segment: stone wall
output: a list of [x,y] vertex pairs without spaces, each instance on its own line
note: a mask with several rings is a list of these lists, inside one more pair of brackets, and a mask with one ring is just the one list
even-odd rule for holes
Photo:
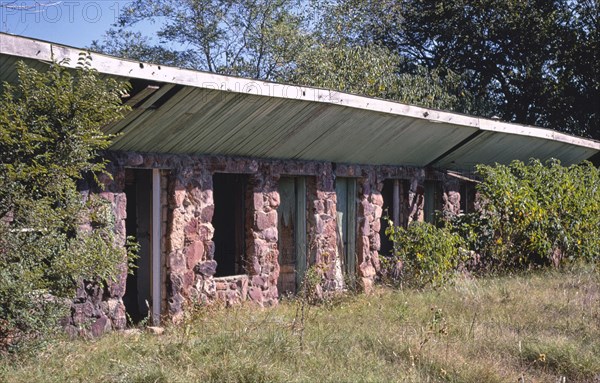
[[[380,268],[379,259],[382,207],[384,203],[381,192],[384,179],[401,179],[409,182],[408,198],[402,210],[407,212],[408,220],[423,220],[423,196],[425,179],[444,180],[444,209],[456,213],[460,206],[459,185],[434,171],[400,166],[368,166],[285,160],[264,160],[215,156],[196,156],[111,152],[106,154],[110,161],[109,170],[113,178],[103,177],[104,190],[84,188],[83,194],[96,193],[111,203],[115,217],[115,229],[119,243],[125,244],[126,197],[124,191],[124,168],[154,168],[163,169],[161,181],[162,208],[163,306],[163,315],[175,321],[179,320],[188,304],[207,304],[214,301],[224,301],[227,306],[248,300],[262,306],[276,305],[279,297],[277,282],[279,276],[277,212],[280,202],[278,183],[280,176],[306,176],[307,192],[307,238],[310,264],[324,265],[324,289],[337,290],[343,288],[338,242],[335,183],[335,177],[351,177],[357,180],[357,227],[356,240],[357,274],[360,285],[366,292],[371,291]],[[248,175],[246,223],[245,274],[220,278],[213,277],[219,266],[215,260],[214,229],[212,223],[215,206],[213,195],[213,176],[216,172]],[[95,335],[111,329],[120,329],[126,326],[125,310],[122,299],[125,292],[126,271],[124,267],[121,276],[103,290],[93,283],[82,284],[74,301],[68,327],[71,333],[80,333],[85,329]]]
[[217,265],[214,259],[214,244],[212,240],[214,232],[212,221],[214,210],[214,203],[212,191],[212,173],[200,163],[185,168],[172,170],[168,197],[170,216],[168,220],[166,251],[167,267],[167,304],[169,316],[176,321],[181,317],[186,302],[191,299],[196,302],[206,302],[212,299],[215,293],[204,281],[211,278],[215,274]]
[[223,277],[215,278],[209,282],[204,283],[211,283],[214,287],[215,300],[223,303],[227,306],[235,305],[247,300],[248,294],[249,276],[245,275],[239,275],[235,276]]
[[418,170],[410,179],[410,185],[408,193],[408,223],[415,221],[421,222],[424,221],[424,193],[425,189],[424,185],[425,181],[425,174],[424,170]]

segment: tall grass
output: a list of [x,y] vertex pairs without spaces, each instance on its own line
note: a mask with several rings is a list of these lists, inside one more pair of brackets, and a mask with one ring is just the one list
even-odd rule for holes
[[168,327],[164,335],[115,333],[96,340],[55,340],[45,349],[32,356],[6,357],[0,363],[0,381],[15,382],[352,382],[587,382],[600,381],[600,287],[598,275],[586,268],[564,272],[552,271],[484,279],[459,279],[454,285],[435,290],[403,291],[379,288],[373,296],[349,295],[336,298],[320,306],[311,306],[306,314],[303,335],[294,324],[299,302],[289,301],[269,310],[244,305],[230,309],[202,308],[189,315],[183,325]]

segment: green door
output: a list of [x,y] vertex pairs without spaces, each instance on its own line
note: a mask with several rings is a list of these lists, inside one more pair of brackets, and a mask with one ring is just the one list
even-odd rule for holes
[[357,188],[356,179],[350,178],[340,178],[336,178],[337,211],[338,239],[338,250],[343,262],[343,271],[352,280],[356,273],[356,226]]
[[278,241],[280,273],[278,283],[278,290],[280,295],[296,293],[304,277],[307,268],[306,247],[306,185],[305,178],[301,177],[280,177],[279,184],[280,204],[278,210]]
[[426,222],[431,223],[435,223],[436,211],[440,211],[442,208],[442,183],[438,181],[429,180],[425,182],[424,199],[424,218]]

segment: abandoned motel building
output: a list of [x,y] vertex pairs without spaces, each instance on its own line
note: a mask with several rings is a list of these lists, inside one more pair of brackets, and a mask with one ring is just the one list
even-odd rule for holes
[[[228,305],[248,300],[262,306],[276,305],[282,296],[296,294],[308,267],[317,263],[324,266],[324,290],[343,290],[347,281],[355,281],[364,291],[370,291],[380,268],[380,254],[389,254],[392,245],[384,233],[388,215],[396,225],[406,225],[412,221],[432,221],[435,210],[454,215],[473,210],[476,194],[472,172],[476,164],[509,163],[513,160],[558,158],[565,165],[591,160],[597,164],[600,159],[600,142],[535,127],[447,112],[322,89],[267,82],[138,62],[91,52],[92,66],[103,76],[129,81],[133,87],[125,101],[132,109],[119,121],[105,127],[105,132],[117,135],[106,155],[110,177],[102,177],[103,188],[89,186],[82,194],[94,193],[111,202],[118,241],[125,247],[126,236],[134,236],[140,244],[137,268],[101,289],[80,287],[72,304],[69,325],[76,332],[85,322],[93,334],[126,327],[128,316],[136,321],[148,316],[155,322],[180,319],[188,304],[222,300]],[[43,69],[53,60],[74,67],[82,49],[14,35],[0,34],[0,81],[17,82],[16,62],[21,61],[36,69]]]

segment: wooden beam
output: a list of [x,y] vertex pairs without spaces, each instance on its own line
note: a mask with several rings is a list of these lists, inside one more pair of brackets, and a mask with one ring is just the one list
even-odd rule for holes
[[152,287],[151,291],[152,295],[152,321],[154,325],[160,324],[161,304],[161,278],[160,274],[161,268],[161,215],[160,192],[160,169],[152,169],[152,233],[151,242],[152,282]]
[[393,221],[395,226],[399,226],[400,224],[400,180],[396,179],[395,178],[393,185]]
[[351,177],[348,181],[347,210],[347,243],[346,250],[347,254],[346,265],[346,273],[352,277],[356,276],[356,266],[357,262],[356,249],[356,239],[357,223],[356,219],[357,201],[357,180]]
[[295,225],[296,231],[296,283],[298,288],[300,287],[308,267],[307,246],[306,206],[306,181],[305,177],[295,177],[296,185],[296,221]]

